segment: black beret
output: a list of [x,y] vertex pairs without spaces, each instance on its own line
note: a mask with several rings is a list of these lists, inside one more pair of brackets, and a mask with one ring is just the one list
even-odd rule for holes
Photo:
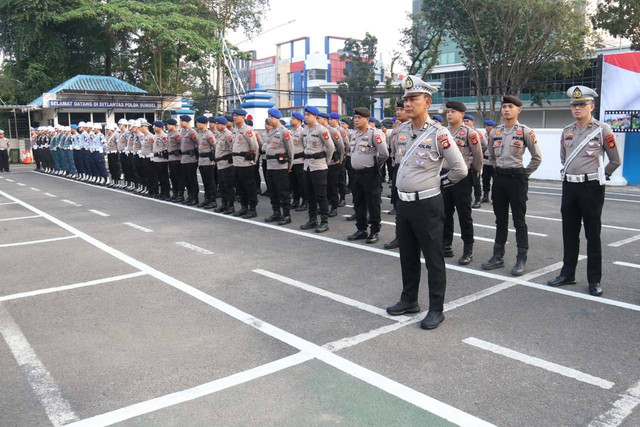
[[466,111],[466,107],[463,102],[455,101],[447,101],[445,105],[446,105],[446,108],[451,109],[453,109],[460,112],[464,112]]
[[519,107],[523,105],[522,99],[521,101],[517,96],[509,95],[504,95],[502,99],[502,104],[509,103],[513,104]]
[[189,122],[193,119],[188,115],[183,115],[179,116],[179,117],[181,121]]
[[246,119],[245,121],[248,126],[253,126],[253,120],[250,119]]
[[168,125],[175,125],[179,124],[176,122],[178,121],[173,118],[170,118],[165,121],[165,123]]
[[225,115],[224,117],[226,118],[228,122],[233,122],[233,118],[232,115]]
[[370,111],[368,108],[364,107],[359,107],[354,110],[354,116],[356,115],[367,118],[368,119],[371,115]]
[[404,101],[402,100],[398,101],[397,100],[397,104],[396,107],[399,108],[404,108]]

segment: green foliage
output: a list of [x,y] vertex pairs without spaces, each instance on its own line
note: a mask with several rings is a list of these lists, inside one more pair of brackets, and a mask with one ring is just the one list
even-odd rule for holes
[[346,40],[340,59],[347,62],[345,70],[345,79],[339,82],[337,92],[345,102],[347,113],[352,114],[354,109],[358,107],[364,107],[371,108],[374,100],[373,96],[379,81],[375,79],[375,59],[377,51],[377,38],[366,32],[365,38],[361,41],[350,39]]
[[598,5],[598,9],[592,20],[593,24],[598,28],[608,31],[612,36],[624,38],[631,40],[632,44],[631,48],[634,50],[640,50],[640,0],[605,0]]
[[402,37],[399,42],[403,48],[403,55],[398,56],[402,64],[406,67],[408,75],[416,75],[424,79],[437,63],[439,54],[439,48],[443,38],[444,31],[442,26],[438,25],[431,25],[437,20],[436,13],[433,9],[428,9],[430,10],[408,15],[410,26],[402,30]]

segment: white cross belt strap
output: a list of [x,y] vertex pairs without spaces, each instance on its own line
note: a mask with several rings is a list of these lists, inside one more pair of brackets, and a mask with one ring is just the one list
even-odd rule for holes
[[602,128],[598,127],[597,129],[587,136],[573,152],[569,156],[565,161],[564,167],[561,171],[561,174],[563,181],[565,176],[565,172],[570,164],[577,156],[588,143],[591,139],[595,137],[598,133],[602,132]]
[[431,129],[427,132],[424,133],[417,138],[409,149],[403,156],[403,160],[399,168],[397,169],[399,169],[406,164],[409,158],[417,148],[427,137],[433,133],[433,131],[437,129],[435,126],[431,126]]

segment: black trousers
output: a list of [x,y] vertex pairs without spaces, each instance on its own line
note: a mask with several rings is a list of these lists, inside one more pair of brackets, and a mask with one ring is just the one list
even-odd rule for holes
[[293,164],[292,167],[292,171],[290,175],[290,187],[293,193],[293,201],[298,203],[301,199],[303,204],[307,201],[305,194],[304,189],[303,164]]
[[131,168],[129,158],[127,154],[123,152],[119,152],[120,163],[125,182],[131,182]]
[[54,168],[53,164],[51,152],[49,148],[43,148],[42,151],[42,159],[43,167],[48,168]]
[[443,244],[451,245],[453,240],[454,226],[454,212],[457,210],[462,239],[465,244],[474,244],[474,236],[471,201],[471,194],[473,178],[469,175],[459,182],[451,186],[442,188],[445,218],[443,237]]
[[196,161],[191,163],[183,163],[182,166],[184,181],[186,185],[188,196],[188,198],[198,201],[199,192],[199,188],[197,178],[197,171],[198,165]]
[[36,164],[36,169],[40,169],[41,167],[41,162],[40,149],[34,149],[36,148],[32,149],[33,157],[34,160]]
[[344,165],[345,163],[345,168],[347,173],[348,181],[347,185],[350,190],[352,188],[353,178],[353,169],[351,165],[351,156],[345,156]]
[[490,193],[491,189],[491,181],[495,174],[495,170],[493,166],[491,165],[485,164],[484,166],[483,164],[482,175],[482,180],[483,192],[488,195]]
[[494,183],[492,196],[494,213],[496,217],[496,231],[495,244],[506,245],[508,233],[508,224],[509,206],[511,208],[513,223],[516,230],[516,240],[518,249],[528,249],[528,232],[527,225],[525,220],[528,196],[528,180],[525,174],[505,175],[496,173],[494,179]]
[[473,187],[474,199],[477,201],[481,200],[482,196],[482,188],[481,178],[480,174],[481,172],[473,170],[469,170],[469,172],[468,176],[470,176],[472,180]]
[[85,167],[84,161],[84,157],[82,151],[83,150],[77,150],[73,149],[73,155],[74,161],[77,171],[79,174],[83,174],[87,173]]
[[109,172],[113,180],[116,181],[120,180],[121,174],[121,166],[119,157],[119,153],[108,153],[107,156]]
[[305,170],[304,173],[304,180],[305,194],[307,198],[309,218],[312,219],[317,219],[318,212],[323,217],[327,217],[329,212],[329,208],[327,196],[327,169],[313,171]]
[[563,188],[561,205],[563,240],[564,253],[563,258],[563,266],[560,274],[570,278],[575,277],[580,245],[580,234],[582,223],[584,223],[584,229],[587,242],[587,278],[589,283],[600,283],[602,274],[602,255],[600,234],[601,230],[601,217],[605,194],[605,186],[601,186],[597,180],[583,183],[573,183],[563,182]]
[[344,161],[338,166],[340,166],[338,182],[339,182],[339,190],[340,200],[344,200],[347,192],[347,185],[346,166]]
[[[261,162],[262,166],[262,174],[266,184],[267,166],[267,162],[265,157]],[[261,188],[261,186],[259,182],[257,186],[257,191],[260,192]],[[267,195],[269,195],[269,190],[267,186]]]
[[218,178],[220,185],[221,200],[231,207],[235,202],[235,174],[234,165],[224,169],[218,169]]
[[9,172],[9,153],[8,149],[2,149],[4,150],[0,150],[0,171]]
[[327,182],[327,195],[328,201],[331,207],[337,209],[340,201],[339,194],[339,186],[340,164],[328,165]]
[[144,184],[151,195],[159,195],[158,178],[156,174],[156,169],[153,161],[149,158],[141,158],[144,172],[145,181]]
[[271,170],[267,169],[266,174],[266,181],[270,199],[271,205],[274,211],[278,210],[282,207],[286,213],[290,210],[290,196],[289,175],[289,171],[286,169]]
[[260,164],[258,161],[254,167],[254,176],[256,187],[256,191],[262,190],[261,189],[261,183],[260,168]]
[[182,165],[180,160],[168,161],[169,167],[169,175],[174,195],[183,195],[185,188],[184,172],[182,169]]
[[353,175],[352,195],[356,218],[356,225],[358,230],[366,231],[369,223],[372,233],[377,233],[380,231],[381,217],[381,179],[374,167],[361,170],[354,170]]
[[138,155],[134,155],[134,161],[136,166],[136,170],[139,177],[139,182],[143,185],[147,186],[148,179],[146,175],[146,169],[144,166],[143,158]]
[[138,185],[141,184],[140,172],[138,168],[138,164],[137,162],[138,156],[132,153],[129,153],[128,158],[129,156],[129,160],[131,175],[131,180],[134,184]]
[[199,169],[203,184],[204,188],[205,200],[208,201],[214,201],[217,195],[216,188],[216,183],[215,170],[213,165],[199,165]]
[[396,180],[398,167],[400,165],[394,165],[392,171],[392,176],[391,197],[391,203],[395,209],[396,207],[397,209],[398,192],[397,194]]
[[404,202],[398,199],[396,221],[402,274],[403,288],[401,300],[407,302],[416,302],[418,297],[421,273],[421,252],[425,259],[428,276],[430,310],[439,311],[443,310],[446,285],[446,277],[445,264],[441,248],[444,222],[444,208],[442,194],[433,197],[415,202]]
[[256,166],[247,166],[243,167],[235,166],[236,182],[236,190],[241,198],[241,203],[242,207],[249,207],[254,210],[258,203],[257,196],[257,190],[255,176],[255,170]]
[[160,195],[165,196],[169,196],[170,192],[168,162],[154,162],[155,167],[156,171],[156,175],[160,186]]

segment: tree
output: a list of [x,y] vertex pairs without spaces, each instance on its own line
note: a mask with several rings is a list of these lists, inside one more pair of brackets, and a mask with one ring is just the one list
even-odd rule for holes
[[340,57],[341,61],[346,61],[345,74],[345,78],[339,82],[337,92],[345,102],[348,115],[352,114],[354,109],[358,107],[364,107],[371,108],[374,100],[373,96],[379,81],[375,79],[375,59],[377,51],[377,38],[366,32],[365,38],[361,41],[353,39],[347,39]]
[[640,0],[605,0],[598,5],[597,11],[592,20],[595,27],[607,30],[612,36],[629,39],[632,43],[631,48],[634,50],[640,50]]
[[426,14],[433,15],[435,12],[430,8],[428,12],[420,12],[407,15],[411,25],[401,31],[402,35],[400,43],[403,48],[402,54],[396,53],[402,65],[406,68],[409,75],[416,75],[424,79],[431,70],[437,63],[439,55],[439,48],[443,38],[444,31],[442,26],[438,26],[429,25],[429,22],[433,21],[437,18]]
[[[479,110],[485,118],[496,118],[495,104],[500,95],[507,93],[519,95],[525,86],[549,64],[553,63],[558,74],[567,76],[582,71],[586,65],[585,59],[591,52],[591,32],[584,14],[585,1],[581,0],[454,0],[453,8],[450,0],[433,0],[422,4],[427,27],[443,26],[446,34],[456,42],[461,52],[464,64],[472,79]],[[438,12],[431,14],[426,13],[431,9]]]

